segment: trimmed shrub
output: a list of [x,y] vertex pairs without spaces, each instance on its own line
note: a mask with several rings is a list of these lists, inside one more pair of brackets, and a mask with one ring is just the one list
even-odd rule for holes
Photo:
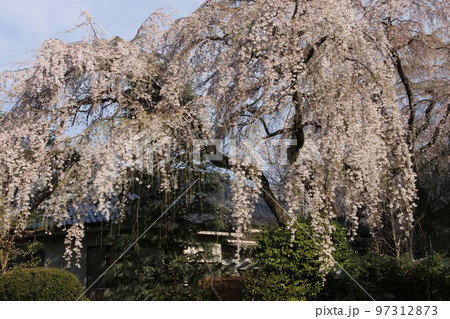
[[[257,238],[258,245],[253,252],[253,256],[258,268],[246,273],[243,292],[245,300],[314,300],[323,288],[323,278],[320,272],[321,264],[316,253],[319,248],[316,242],[306,233],[313,234],[313,229],[307,220],[298,220],[298,225],[294,241],[291,243],[291,231],[283,227],[270,227],[263,230]],[[336,230],[332,237],[335,250],[333,256],[338,261],[345,260],[351,253],[346,237],[344,229],[336,224]]]
[[77,277],[70,272],[54,268],[19,268],[4,273],[0,275],[0,300],[17,301],[65,301],[76,300],[83,292],[81,284]]
[[[258,245],[254,251],[254,257],[257,263],[258,268],[254,270],[246,276],[244,291],[244,299],[249,300],[306,300],[311,298],[317,294],[322,289],[322,278],[319,272],[320,265],[316,253],[316,244],[306,235],[299,230],[296,234],[295,240],[291,246],[291,232],[285,228],[273,228],[271,227],[262,232],[258,239]],[[304,223],[303,227],[310,227]]]

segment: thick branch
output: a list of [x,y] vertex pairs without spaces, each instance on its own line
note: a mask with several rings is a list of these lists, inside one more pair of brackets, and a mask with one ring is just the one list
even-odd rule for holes
[[408,122],[409,132],[408,139],[407,141],[411,149],[414,147],[416,133],[415,132],[415,124],[414,126],[415,119],[415,115],[416,111],[415,106],[414,97],[410,83],[410,82],[404,71],[401,60],[396,50],[392,49],[391,51],[393,55],[394,63],[398,73],[403,86],[404,86],[407,96],[408,100],[409,114]]
[[297,141],[296,145],[289,147],[288,152],[288,159],[290,164],[293,164],[296,160],[298,156],[299,150],[303,147],[305,140],[304,136],[303,123],[303,111],[301,97],[299,91],[296,91],[292,97],[295,109],[293,129],[292,134],[292,138],[296,139]]

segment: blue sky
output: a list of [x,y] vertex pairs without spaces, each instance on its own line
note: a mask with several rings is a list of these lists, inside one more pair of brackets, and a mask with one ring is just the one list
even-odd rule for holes
[[43,40],[50,38],[58,38],[68,41],[78,40],[82,34],[68,34],[63,32],[80,23],[80,9],[77,2],[84,8],[88,10],[93,17],[112,37],[117,35],[127,40],[132,39],[142,22],[154,11],[160,8],[172,8],[178,10],[177,17],[187,15],[200,6],[203,0],[8,0],[0,0],[0,70],[15,68],[11,64],[30,58],[30,54],[26,54],[27,50],[38,48]]

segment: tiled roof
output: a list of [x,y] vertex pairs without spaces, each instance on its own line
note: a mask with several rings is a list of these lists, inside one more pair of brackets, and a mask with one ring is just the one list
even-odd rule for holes
[[[62,224],[63,227],[71,226],[73,223],[80,222],[87,224],[104,222],[108,220],[114,220],[118,218],[119,216],[118,212],[115,210],[114,205],[115,200],[112,200],[109,206],[109,219],[107,217],[107,213],[99,212],[96,205],[93,202],[78,204],[76,209],[72,203],[67,206],[67,210],[69,217],[64,220]],[[51,226],[56,224],[52,218],[47,218],[42,222],[34,222],[29,226],[32,230],[43,226]],[[77,215],[77,211],[79,212]]]
[[[76,211],[75,207],[73,205],[69,205],[67,209],[69,213],[70,218],[66,219],[65,224],[70,226],[75,222],[93,223],[106,222],[108,219],[106,213],[99,212],[95,204],[93,203],[85,203],[78,206]],[[111,203],[109,210],[110,220],[118,219],[118,214],[114,208],[114,203]],[[78,218],[76,212],[77,210],[82,212],[82,216]]]
[[[267,225],[279,225],[273,213],[260,195],[258,199],[254,205],[254,210],[252,213],[252,217],[250,222],[251,226],[257,227]],[[229,208],[230,214],[227,221],[229,227],[233,227],[235,223],[231,216],[232,210],[234,205],[232,199],[232,191],[228,181],[224,181],[224,190],[222,194],[218,193],[213,193],[213,198],[223,205]],[[209,221],[214,220],[218,216],[214,214],[209,214],[189,213],[180,217],[192,223],[199,224]]]

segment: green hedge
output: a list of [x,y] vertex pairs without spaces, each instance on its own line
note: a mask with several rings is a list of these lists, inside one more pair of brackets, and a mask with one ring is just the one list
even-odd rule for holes
[[65,301],[75,300],[84,292],[80,282],[77,277],[70,272],[54,268],[22,268],[11,270],[0,275],[0,300],[19,301]]

